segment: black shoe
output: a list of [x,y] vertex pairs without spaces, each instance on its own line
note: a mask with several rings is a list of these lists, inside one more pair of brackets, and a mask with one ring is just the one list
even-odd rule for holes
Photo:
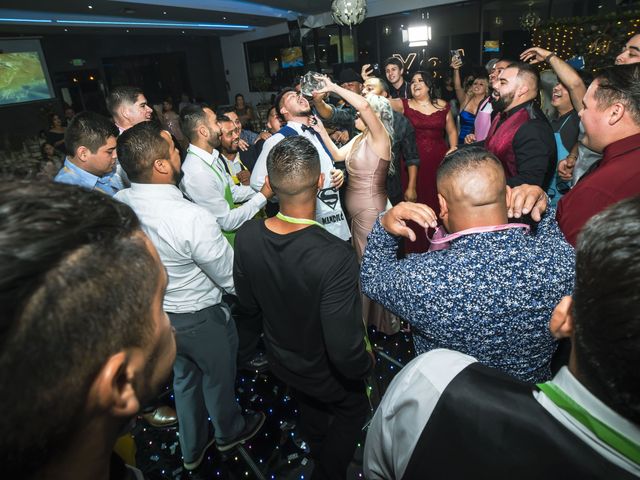
[[264,412],[254,412],[254,413],[243,415],[245,420],[245,427],[236,438],[226,442],[218,442],[216,446],[219,451],[224,452],[232,449],[238,445],[250,439],[255,436],[263,425],[266,418]]
[[201,452],[197,459],[192,462],[188,462],[184,461],[183,463],[185,470],[191,471],[197,469],[200,465],[207,451],[216,440],[212,437],[207,443]]

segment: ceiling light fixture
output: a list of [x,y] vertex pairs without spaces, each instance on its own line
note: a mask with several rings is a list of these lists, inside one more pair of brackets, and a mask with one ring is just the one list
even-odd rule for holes
[[357,25],[363,22],[366,16],[367,10],[367,4],[366,0],[333,0],[331,8],[332,16],[335,22],[339,25],[352,27],[352,26]]

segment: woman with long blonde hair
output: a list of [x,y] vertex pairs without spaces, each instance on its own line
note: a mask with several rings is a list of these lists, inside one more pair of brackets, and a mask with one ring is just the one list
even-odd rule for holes
[[[360,261],[366,246],[367,238],[380,212],[384,211],[387,203],[386,178],[392,165],[391,150],[393,135],[393,111],[387,98],[371,94],[364,97],[333,83],[329,78],[322,76],[326,86],[317,93],[335,93],[356,109],[355,128],[361,132],[340,149],[335,145],[320,122],[314,126],[336,162],[345,161],[348,174],[346,197],[346,209],[349,214],[352,239],[352,243]],[[389,334],[396,333],[399,329],[399,320],[380,305],[363,296],[363,315],[365,322],[375,325],[377,329]]]

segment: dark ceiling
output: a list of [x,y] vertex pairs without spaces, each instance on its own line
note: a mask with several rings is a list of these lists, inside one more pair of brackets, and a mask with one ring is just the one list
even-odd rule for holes
[[[251,27],[263,27],[283,22],[284,18],[277,16],[278,11],[261,16],[255,13],[261,5],[285,11],[290,10],[301,15],[309,15],[329,11],[331,7],[331,0],[248,0],[239,2],[229,1],[224,2],[232,7],[213,10],[206,8],[187,8],[191,5],[207,4],[201,0],[157,0],[141,0],[152,4],[129,2],[123,2],[116,0],[63,0],[42,2],[42,0],[4,0],[0,6],[0,12],[6,14],[9,10],[33,13],[40,12],[58,15],[82,15],[88,18],[113,17],[123,21],[132,21],[151,20],[167,22],[190,22],[247,25]],[[68,33],[125,34],[128,30],[137,34],[157,34],[163,32],[174,34],[182,33],[180,29],[164,28],[160,29],[128,27],[95,27],[44,25],[26,25],[18,23],[0,23],[0,35],[60,33]],[[202,35],[232,35],[239,32],[223,30],[202,30],[185,28],[189,34]],[[238,3],[238,8],[233,8],[234,3]],[[255,4],[257,8],[251,8],[251,4]],[[216,5],[216,0],[210,3]]]

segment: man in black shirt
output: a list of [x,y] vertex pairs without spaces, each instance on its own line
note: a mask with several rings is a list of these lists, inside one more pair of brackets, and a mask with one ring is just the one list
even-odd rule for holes
[[344,479],[369,410],[364,381],[374,365],[373,354],[367,352],[358,283],[359,268],[353,248],[321,227],[315,220],[316,196],[324,181],[317,150],[310,141],[301,136],[291,136],[280,141],[268,155],[266,183],[271,185],[280,199],[280,211],[277,216],[266,220],[256,219],[245,223],[237,233],[235,245],[234,280],[239,301],[245,310],[263,318],[266,348],[272,372],[293,389],[300,408],[300,426],[303,436],[310,446],[315,465],[312,478]]
[[410,92],[408,84],[404,79],[404,65],[402,61],[396,57],[390,57],[385,60],[384,67],[385,75],[387,80],[390,85],[390,94],[391,98],[403,98],[405,99],[410,98]]

